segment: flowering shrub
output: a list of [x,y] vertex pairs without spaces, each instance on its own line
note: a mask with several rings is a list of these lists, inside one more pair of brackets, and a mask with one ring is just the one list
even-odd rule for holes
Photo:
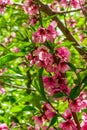
[[87,22],[86,24],[87,16],[87,4],[86,0],[23,0],[1,0],[0,3],[0,102],[0,130],[87,130],[87,91],[86,93],[87,85],[87,46]]

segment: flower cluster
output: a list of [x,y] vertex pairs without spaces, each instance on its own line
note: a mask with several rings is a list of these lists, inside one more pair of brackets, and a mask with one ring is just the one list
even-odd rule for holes
[[37,48],[33,53],[33,55],[29,54],[25,57],[28,58],[30,60],[30,64],[31,66],[35,64],[35,63],[38,64],[39,67],[41,67],[45,68],[47,72],[53,72],[54,74],[54,76],[49,76],[51,77],[45,76],[43,76],[43,83],[45,88],[48,95],[53,96],[55,93],[60,92],[66,92],[64,93],[69,94],[70,91],[68,85],[67,86],[67,81],[65,77],[63,76],[66,71],[70,69],[68,65],[65,63],[69,61],[70,53],[67,48],[63,47],[60,47],[55,50],[55,54],[51,54],[49,51],[49,49],[45,46],[41,46]]
[[53,24],[52,24],[47,27],[49,28],[44,28],[40,27],[37,31],[33,33],[32,38],[33,42],[36,43],[43,43],[47,41],[53,42],[55,38],[59,35],[57,31],[55,29],[56,24],[54,27]]
[[29,14],[30,19],[29,17],[29,23],[32,25],[36,24],[37,21],[38,9],[37,5],[35,4],[35,0],[26,0],[25,4],[23,5],[22,6],[22,7],[27,14]]
[[69,0],[71,1],[67,0],[62,0],[60,1],[62,6],[65,7],[69,6],[69,5],[74,8],[77,8],[81,6],[84,6],[85,2],[85,0]]
[[7,5],[12,4],[12,1],[10,0],[0,0],[0,13],[3,14],[4,13],[6,9],[6,5],[9,4]]
[[64,114],[61,115],[64,117],[65,121],[59,124],[59,127],[63,130],[77,130],[76,126],[72,119],[72,113],[70,109],[67,109]]
[[[41,127],[43,130],[45,130],[49,127],[45,126],[44,125],[46,121],[50,121],[55,115],[56,113],[53,109],[50,104],[45,102],[43,105],[42,111],[42,115],[38,116],[34,116],[33,118],[35,125],[35,130],[40,130]],[[52,128],[48,129],[51,130],[55,130]]]
[[73,112],[78,112],[87,107],[87,98],[86,100],[87,97],[85,92],[83,91],[82,91],[79,96],[80,97],[78,97],[72,101],[70,101],[69,106]]

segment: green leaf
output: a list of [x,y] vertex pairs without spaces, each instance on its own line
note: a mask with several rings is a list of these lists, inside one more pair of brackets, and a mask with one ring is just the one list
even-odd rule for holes
[[73,44],[74,44],[74,42],[66,41],[64,43],[58,44],[55,46],[55,49],[59,47],[65,46],[66,48],[66,46],[69,47]]
[[14,112],[20,112],[22,110],[22,106],[13,106],[13,108],[9,111]]
[[36,109],[32,106],[27,106],[27,105],[21,110],[24,111],[32,111]]
[[71,70],[75,72],[76,71],[76,67],[71,63],[70,62],[66,63],[68,64],[71,69]]
[[19,57],[20,56],[16,56],[11,54],[8,54],[0,58],[0,67],[1,67],[8,62],[13,60]]
[[25,105],[19,106],[21,105],[17,106],[14,106],[11,110],[11,112],[15,112],[26,111],[31,111],[35,110],[35,108],[31,106]]
[[87,86],[87,74],[82,81],[81,85],[82,84],[83,85],[82,89],[85,89],[83,88]]
[[55,96],[52,96],[56,98],[60,98],[68,95],[65,94],[67,93],[62,92],[59,92],[53,95]]
[[77,97],[79,96],[80,92],[81,91],[79,86],[77,86],[73,88],[70,93],[70,98],[73,100]]
[[43,83],[42,78],[43,69],[42,67],[39,71],[39,84],[41,93],[44,99],[47,100],[45,94]]
[[57,113],[52,119],[49,125],[47,130],[56,123],[58,117]]

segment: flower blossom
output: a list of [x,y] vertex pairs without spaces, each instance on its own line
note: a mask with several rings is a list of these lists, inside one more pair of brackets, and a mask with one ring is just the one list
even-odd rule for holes
[[[43,113],[42,115],[38,116],[37,115],[32,118],[33,119],[35,124],[35,128],[33,129],[38,130],[40,130],[41,127],[43,130],[47,130],[45,129],[49,127],[45,126],[44,125],[47,120],[48,118],[48,120],[52,120],[52,119],[55,115],[56,113],[50,105],[50,104],[45,102],[43,105],[42,109]],[[51,126],[50,130],[54,130]]]
[[10,0],[0,0],[0,13],[3,14],[4,13],[6,9],[6,5],[8,4],[12,4],[12,1]]
[[63,130],[77,130],[77,129],[73,121],[71,120],[67,120],[59,124],[59,128],[61,128]]
[[64,112],[65,113],[61,115],[65,118],[64,119],[68,120],[66,119],[70,120],[72,117],[72,113],[70,109],[68,109]]
[[87,107],[87,102],[86,95],[84,91],[83,91],[79,94],[81,95],[72,101],[70,101],[69,106],[73,112],[78,112],[83,109]]
[[53,109],[50,104],[45,102],[43,105],[43,107],[44,115],[45,115],[47,119],[51,120],[55,115],[56,113]]
[[33,55],[35,58],[33,59],[36,59],[36,64],[37,62],[39,67],[44,67],[47,71],[51,71],[52,69],[52,65],[54,61],[53,56],[52,54],[48,52],[48,48],[44,47],[46,46],[40,46],[42,47],[38,47],[34,52]]
[[50,77],[44,76],[43,79],[43,83],[47,93],[48,93],[48,95],[52,96],[56,93],[59,92],[58,83],[55,77]]
[[58,2],[59,1],[54,0],[51,4],[48,4],[49,8],[55,12],[60,12],[60,8]]
[[78,8],[79,6],[79,0],[71,0],[71,6],[75,8]]
[[68,4],[67,0],[61,0],[60,2],[61,6],[65,8],[65,6],[66,8]]
[[82,116],[82,121],[81,126],[81,130],[87,130],[87,114],[85,113],[83,113]]
[[70,55],[70,54],[69,50],[65,47],[60,47],[56,49],[55,52],[57,57],[60,58],[61,61],[68,62]]
[[32,41],[33,39],[34,43],[44,43],[46,40],[46,32],[45,28],[40,27],[38,30],[39,31],[34,32],[32,36]]
[[35,5],[34,0],[26,0],[25,4],[22,6],[22,7],[27,14],[32,15],[38,14],[38,7]]
[[6,91],[0,84],[0,94],[5,94],[6,92]]
[[46,28],[40,27],[37,31],[33,33],[32,38],[32,39],[34,42],[35,43],[43,43],[47,41],[53,42],[58,35],[59,35],[57,31],[55,30],[55,26],[52,25],[54,24],[51,24],[47,27],[49,28]]
[[7,125],[4,123],[5,124],[0,124],[0,130],[9,130]]

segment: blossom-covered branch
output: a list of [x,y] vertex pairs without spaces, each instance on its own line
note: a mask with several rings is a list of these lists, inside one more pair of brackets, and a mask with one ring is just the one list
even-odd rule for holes
[[86,62],[87,60],[87,52],[83,51],[80,47],[80,44],[78,42],[73,36],[70,32],[64,25],[56,15],[58,14],[54,12],[48,7],[50,6],[46,5],[39,1],[41,11],[43,11],[45,13],[50,16],[54,16],[55,17],[51,18],[57,22],[57,25],[62,32],[68,40],[73,42],[76,44],[73,45],[78,52],[79,52],[83,59],[85,59]]

